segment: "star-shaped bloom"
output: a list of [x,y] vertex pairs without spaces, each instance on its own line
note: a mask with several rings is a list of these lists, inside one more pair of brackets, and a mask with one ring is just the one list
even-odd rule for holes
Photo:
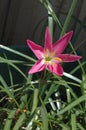
[[58,76],[62,76],[64,71],[63,70],[62,65],[61,67],[61,63],[66,62],[73,62],[78,60],[82,57],[80,56],[79,56],[71,54],[62,54],[65,49],[66,48],[68,44],[71,39],[73,32],[71,31],[67,33],[61,38],[58,40],[53,44],[52,43],[52,39],[51,37],[49,28],[47,26],[45,33],[45,39],[44,48],[41,46],[37,44],[30,40],[27,40],[27,43],[29,47],[33,52],[36,56],[38,60],[36,62],[29,71],[29,74],[31,74],[42,71],[42,70],[47,69],[51,72],[57,75]]

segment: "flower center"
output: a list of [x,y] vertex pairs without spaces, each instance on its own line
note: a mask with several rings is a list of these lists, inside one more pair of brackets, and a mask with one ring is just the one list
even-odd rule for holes
[[45,63],[51,63],[52,59],[51,57],[45,57]]
[[50,52],[47,48],[44,54],[44,58],[45,64],[52,64],[58,62],[58,63],[62,62],[62,59],[58,57],[54,56],[57,54],[54,52]]

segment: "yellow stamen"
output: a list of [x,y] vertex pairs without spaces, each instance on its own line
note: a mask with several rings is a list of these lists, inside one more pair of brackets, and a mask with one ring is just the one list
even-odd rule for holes
[[47,57],[49,54],[49,50],[47,48],[44,55],[44,57]]
[[62,59],[58,57],[55,57],[54,60],[56,60],[62,62]]

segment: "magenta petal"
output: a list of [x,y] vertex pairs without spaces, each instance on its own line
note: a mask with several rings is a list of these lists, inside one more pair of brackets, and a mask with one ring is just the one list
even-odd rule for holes
[[54,64],[56,65],[51,66],[53,65],[48,65],[47,68],[48,70],[58,76],[62,76],[63,74],[63,69],[60,64]]
[[45,46],[44,44],[45,51],[47,49],[51,50],[52,48],[52,38],[51,37],[49,28],[47,26],[45,34]]
[[62,53],[68,44],[68,43],[70,40],[72,36],[73,32],[71,32],[73,31],[69,32],[66,34],[64,36],[54,43],[53,48],[54,51],[58,54]]
[[29,74],[31,74],[42,71],[45,67],[43,60],[38,60],[32,67],[29,71]]
[[44,49],[39,45],[38,45],[32,41],[28,40],[27,39],[27,43],[30,48],[36,56],[38,59],[42,58],[43,52]]
[[60,58],[64,61],[62,62],[73,62],[81,59],[81,56],[74,55],[70,54],[60,54],[59,57]]

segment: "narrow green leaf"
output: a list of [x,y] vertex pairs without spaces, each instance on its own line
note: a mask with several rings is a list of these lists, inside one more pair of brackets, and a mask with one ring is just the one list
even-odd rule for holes
[[70,129],[67,125],[62,122],[63,123],[59,124],[62,128],[62,130],[70,130]]
[[11,90],[7,84],[6,83],[2,76],[0,76],[0,82],[1,82],[3,86],[0,86],[1,91],[5,92],[7,95],[7,96],[11,97],[18,107],[19,107],[19,105],[14,96],[13,91],[11,91]]
[[66,19],[64,25],[62,29],[62,31],[60,35],[60,37],[64,35],[67,30],[68,27],[70,22],[71,18],[72,15],[74,10],[77,3],[77,0],[72,0],[72,3],[69,11],[68,12],[68,16],[67,14]]
[[76,115],[75,114],[71,114],[71,122],[72,130],[77,130],[76,125]]
[[[22,125],[24,120],[26,119],[26,114],[24,113],[22,113],[16,123],[13,129],[14,130],[19,130],[19,129]],[[6,130],[7,130],[7,129],[6,128]]]
[[31,113],[32,113],[36,110],[38,103],[38,97],[39,89],[34,89],[33,102],[33,104]]
[[0,76],[0,81],[2,85],[6,88],[8,86],[4,79],[3,78],[1,74]]
[[[50,30],[51,35],[52,37],[53,38],[53,18],[51,13],[48,9],[48,26]],[[50,8],[50,4],[48,4],[48,8]],[[53,40],[53,39],[52,39],[52,40]]]
[[85,100],[86,100],[86,95],[84,95],[82,96],[68,105],[57,113],[57,115],[60,115],[70,110],[74,107],[76,106]]
[[12,122],[13,119],[15,114],[15,110],[11,110],[9,114],[7,120],[6,118],[6,122],[3,130],[11,130]]
[[27,80],[27,78],[25,74],[14,64],[11,62],[9,61],[11,60],[6,59],[2,57],[3,58],[0,57],[1,60],[5,63],[6,63],[14,68]]
[[41,109],[41,114],[43,125],[43,130],[48,130],[48,121],[47,114],[48,114],[44,105],[42,107],[41,105],[40,111]]
[[83,126],[79,123],[77,123],[77,125],[79,129],[80,130],[85,130]]
[[1,48],[8,51],[18,55],[27,59],[31,61],[35,62],[35,60],[33,58],[22,53],[17,51],[5,46],[1,45],[0,44],[0,48]]
[[57,24],[58,26],[59,24],[59,26],[62,30],[62,26],[54,11],[52,8],[51,3],[50,4],[49,0],[45,1],[41,0],[39,0],[44,6],[51,14],[54,20]]

